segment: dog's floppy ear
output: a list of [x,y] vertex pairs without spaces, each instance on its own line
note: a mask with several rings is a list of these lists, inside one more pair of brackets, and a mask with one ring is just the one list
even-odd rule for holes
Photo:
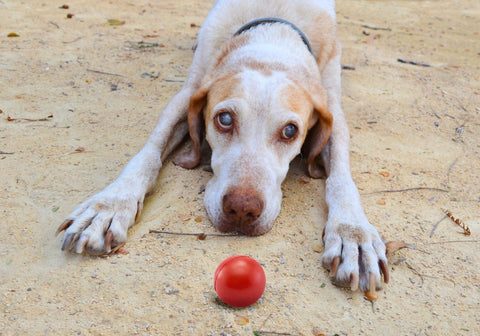
[[177,155],[173,160],[174,164],[178,165],[184,168],[189,169],[196,167],[199,163],[201,158],[201,146],[205,131],[205,124],[203,114],[203,110],[207,103],[207,98],[209,90],[209,86],[202,86],[191,96],[187,114],[189,130],[189,134],[192,141],[191,148]]
[[330,136],[332,128],[333,118],[327,107],[327,95],[324,89],[320,86],[310,95],[314,106],[313,116],[311,117],[316,119],[316,123],[310,129],[307,135],[304,146],[305,153],[307,157],[307,170],[309,175],[313,178],[319,178],[324,177],[324,171],[318,161],[318,157],[325,146]]

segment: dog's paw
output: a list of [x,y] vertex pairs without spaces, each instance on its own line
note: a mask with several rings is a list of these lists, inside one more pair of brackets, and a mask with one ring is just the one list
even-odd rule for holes
[[134,195],[128,187],[119,183],[114,183],[78,206],[57,229],[57,235],[63,231],[67,232],[61,249],[79,253],[85,253],[95,255],[102,255],[110,252],[112,248],[126,241],[127,233],[128,228],[133,225],[143,206],[144,194],[140,197]]
[[323,238],[325,246],[324,254],[322,260],[325,267],[330,270],[330,275],[336,285],[350,287],[353,291],[360,289],[365,292],[371,293],[380,288],[382,276],[385,283],[388,283],[389,277],[385,245],[374,226],[370,224],[366,218],[362,218],[355,224],[349,224],[342,221],[337,221],[334,217],[329,219],[325,228]]

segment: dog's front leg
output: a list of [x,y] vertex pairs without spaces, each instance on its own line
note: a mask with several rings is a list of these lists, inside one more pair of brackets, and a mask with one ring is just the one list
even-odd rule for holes
[[160,116],[157,126],[147,142],[140,152],[131,159],[117,179],[103,190],[80,205],[72,212],[58,229],[57,234],[64,230],[67,232],[61,250],[69,250],[79,253],[101,254],[109,252],[112,247],[126,241],[127,229],[133,225],[142,208],[145,195],[153,188],[163,161],[166,157],[184,137],[188,131],[187,116],[187,111],[190,98],[194,90],[194,85],[186,84],[182,90],[170,101]]
[[325,246],[323,262],[328,269],[335,282],[340,285],[348,285],[355,291],[358,287],[364,291],[373,290],[380,286],[381,274],[384,273],[384,281],[388,283],[388,271],[385,245],[374,226],[370,224],[362,208],[358,191],[351,176],[349,158],[349,133],[347,123],[340,104],[341,93],[340,74],[340,55],[329,62],[322,74],[322,82],[328,93],[328,107],[333,116],[333,123],[331,136],[322,154],[322,159],[327,172],[326,189],[326,200],[329,210],[328,219],[324,231],[323,239]]

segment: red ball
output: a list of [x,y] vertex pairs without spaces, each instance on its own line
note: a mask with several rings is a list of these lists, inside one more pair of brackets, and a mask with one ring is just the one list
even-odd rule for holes
[[241,256],[237,255],[225,259],[216,269],[214,277],[214,287],[217,294],[222,301],[231,306],[238,307],[245,307],[253,304],[261,297],[264,291],[266,283],[265,273],[261,265],[255,260],[247,256]]

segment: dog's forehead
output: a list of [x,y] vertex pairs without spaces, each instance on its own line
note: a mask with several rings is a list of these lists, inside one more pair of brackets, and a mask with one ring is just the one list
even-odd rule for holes
[[243,100],[244,105],[252,111],[264,112],[275,111],[279,112],[283,111],[294,112],[300,114],[304,114],[311,110],[311,103],[309,98],[305,91],[290,75],[283,71],[279,71],[258,65],[254,68],[245,68],[239,71],[221,76],[214,82],[209,93],[210,110],[220,103],[226,100]]
[[282,71],[257,71],[253,70],[243,72],[241,76],[242,81],[241,85],[244,90],[245,97],[250,108],[258,110],[261,113],[267,113],[269,118],[273,115],[284,114],[287,119],[289,115],[296,114],[304,123],[308,120],[313,109],[311,100],[308,94],[302,86],[298,84],[297,80],[287,73]]

